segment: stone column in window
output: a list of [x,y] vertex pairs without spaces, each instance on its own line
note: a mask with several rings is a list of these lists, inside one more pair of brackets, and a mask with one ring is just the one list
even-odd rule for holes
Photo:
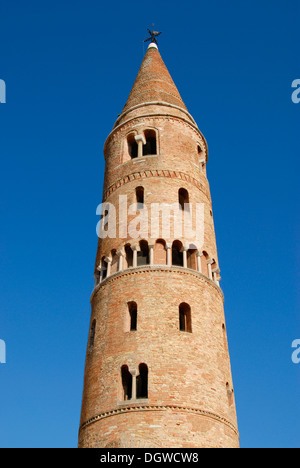
[[172,244],[168,243],[166,244],[167,256],[167,266],[172,266]]
[[220,269],[218,268],[214,268],[212,271],[213,279],[215,283],[219,286],[219,277]]
[[186,268],[187,268],[187,253],[188,249],[187,247],[183,247],[183,267]]
[[139,247],[135,246],[130,247],[132,248],[133,254],[133,268],[136,268],[137,266],[137,254],[138,248]]
[[108,257],[106,257],[105,260],[107,263],[107,277],[109,277],[111,273],[111,267],[112,259]]
[[211,259],[210,259],[208,260],[207,261],[208,269],[208,273],[209,279],[213,280],[212,273],[212,269],[211,265],[215,262]]
[[152,266],[154,265],[154,246],[155,248],[154,244],[152,245],[148,245],[149,249],[149,265]]
[[124,271],[123,270],[123,259],[125,255],[126,254],[122,251],[120,250],[116,252],[119,257],[118,268],[118,272]]
[[131,372],[132,378],[132,400],[136,400],[136,384],[137,370],[135,369],[129,369],[130,374]]
[[134,137],[138,145],[138,158],[142,157],[143,155],[143,145],[147,144],[146,143],[146,140],[144,135],[142,134],[138,134],[140,135],[135,135],[135,137]]
[[197,268],[198,272],[202,273],[201,257],[203,254],[202,252],[198,252],[196,253],[197,261]]

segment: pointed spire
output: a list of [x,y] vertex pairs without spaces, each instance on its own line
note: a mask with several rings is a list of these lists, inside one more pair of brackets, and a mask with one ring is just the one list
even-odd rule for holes
[[187,111],[187,109],[180,95],[174,82],[169,73],[167,68],[162,59],[157,46],[154,42],[151,42],[145,55],[136,79],[128,99],[124,107],[121,115],[133,107],[139,105],[152,102],[161,102],[175,106],[177,106]]

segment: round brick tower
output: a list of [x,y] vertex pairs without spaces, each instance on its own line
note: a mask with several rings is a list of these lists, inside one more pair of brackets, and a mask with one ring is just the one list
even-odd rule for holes
[[[188,111],[162,59],[155,43],[151,43],[147,51],[127,102],[105,143],[104,152],[106,164],[103,194],[103,233],[99,239],[95,269],[95,287],[91,297],[92,310],[87,348],[79,439],[79,447],[125,448],[130,447],[198,448],[213,447],[239,447],[239,439],[223,305],[223,294],[219,284],[220,278],[209,185],[206,174],[206,165],[208,157],[206,141]],[[200,207],[203,236],[195,242],[185,236],[185,228],[178,235],[177,215],[181,216],[196,205]],[[154,211],[159,206],[178,207],[178,213],[170,211],[170,231],[165,235],[167,217],[160,210]],[[116,218],[116,227],[110,228],[110,215]],[[195,228],[195,216],[192,223]]]

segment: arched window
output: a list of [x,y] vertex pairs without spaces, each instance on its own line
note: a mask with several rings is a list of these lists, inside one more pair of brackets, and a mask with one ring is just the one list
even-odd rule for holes
[[111,251],[111,256],[112,260],[111,265],[111,274],[116,273],[118,270],[119,257],[116,252],[118,252],[115,249]]
[[101,266],[101,274],[102,282],[107,276],[107,269],[108,265],[106,259],[105,261],[105,257],[102,257]]
[[155,130],[145,130],[144,133],[145,138],[146,142],[143,146],[143,154],[144,156],[149,155],[153,155],[157,154],[157,149],[156,134]]
[[181,303],[179,307],[179,327],[180,331],[192,333],[191,313],[191,309],[189,305],[185,303]]
[[177,240],[173,242],[172,247],[172,265],[175,266],[183,266],[183,260],[182,243],[179,241]]
[[136,302],[129,302],[128,305],[129,318],[130,326],[130,331],[136,331],[137,329],[137,306]]
[[148,368],[146,364],[143,363],[139,365],[139,375],[137,376],[136,383],[136,393],[137,391],[136,397],[137,399],[148,398]]
[[212,259],[211,267],[212,273],[212,278],[217,284],[218,280],[218,274],[220,270],[218,269],[215,259]]
[[136,195],[136,203],[138,204],[142,204],[143,206],[144,202],[144,188],[141,186],[140,186],[135,189]]
[[137,252],[137,266],[149,265],[149,251],[148,242],[144,240],[143,240],[139,242],[140,247],[140,251]]
[[203,274],[204,275],[208,277],[208,268],[207,261],[209,260],[209,256],[207,252],[205,251],[203,251],[203,255],[201,257],[201,270]]
[[97,320],[93,320],[90,331],[89,346],[90,349],[93,348],[94,344],[95,335],[96,321]]
[[133,252],[130,245],[128,244],[126,245],[125,246],[125,253],[126,267],[129,268],[133,266]]
[[131,399],[132,397],[132,374],[130,373],[127,365],[123,365],[121,369],[121,375],[123,394],[123,400],[126,401]]
[[154,249],[154,265],[167,265],[167,258],[166,243],[164,240],[160,239],[156,241]]
[[127,138],[128,150],[129,156],[130,154],[131,159],[137,158],[138,156],[138,145],[135,139],[134,134],[130,134]]
[[197,270],[197,261],[196,257],[197,249],[189,249],[187,252],[187,267],[191,269]]
[[[189,203],[189,195],[187,190],[183,188],[181,188],[178,193],[179,199],[179,203],[180,209],[184,210],[186,206],[184,205]],[[187,210],[189,208],[187,207],[186,207]]]

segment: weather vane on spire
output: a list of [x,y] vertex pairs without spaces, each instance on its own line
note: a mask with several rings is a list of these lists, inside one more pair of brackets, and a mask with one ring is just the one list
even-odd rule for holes
[[[162,33],[157,31],[152,30],[151,32],[151,30],[147,28],[148,31],[151,37],[150,37],[143,41],[146,42],[150,41],[155,43],[158,44],[156,38],[158,36]],[[152,25],[153,27],[154,29],[154,24]]]

